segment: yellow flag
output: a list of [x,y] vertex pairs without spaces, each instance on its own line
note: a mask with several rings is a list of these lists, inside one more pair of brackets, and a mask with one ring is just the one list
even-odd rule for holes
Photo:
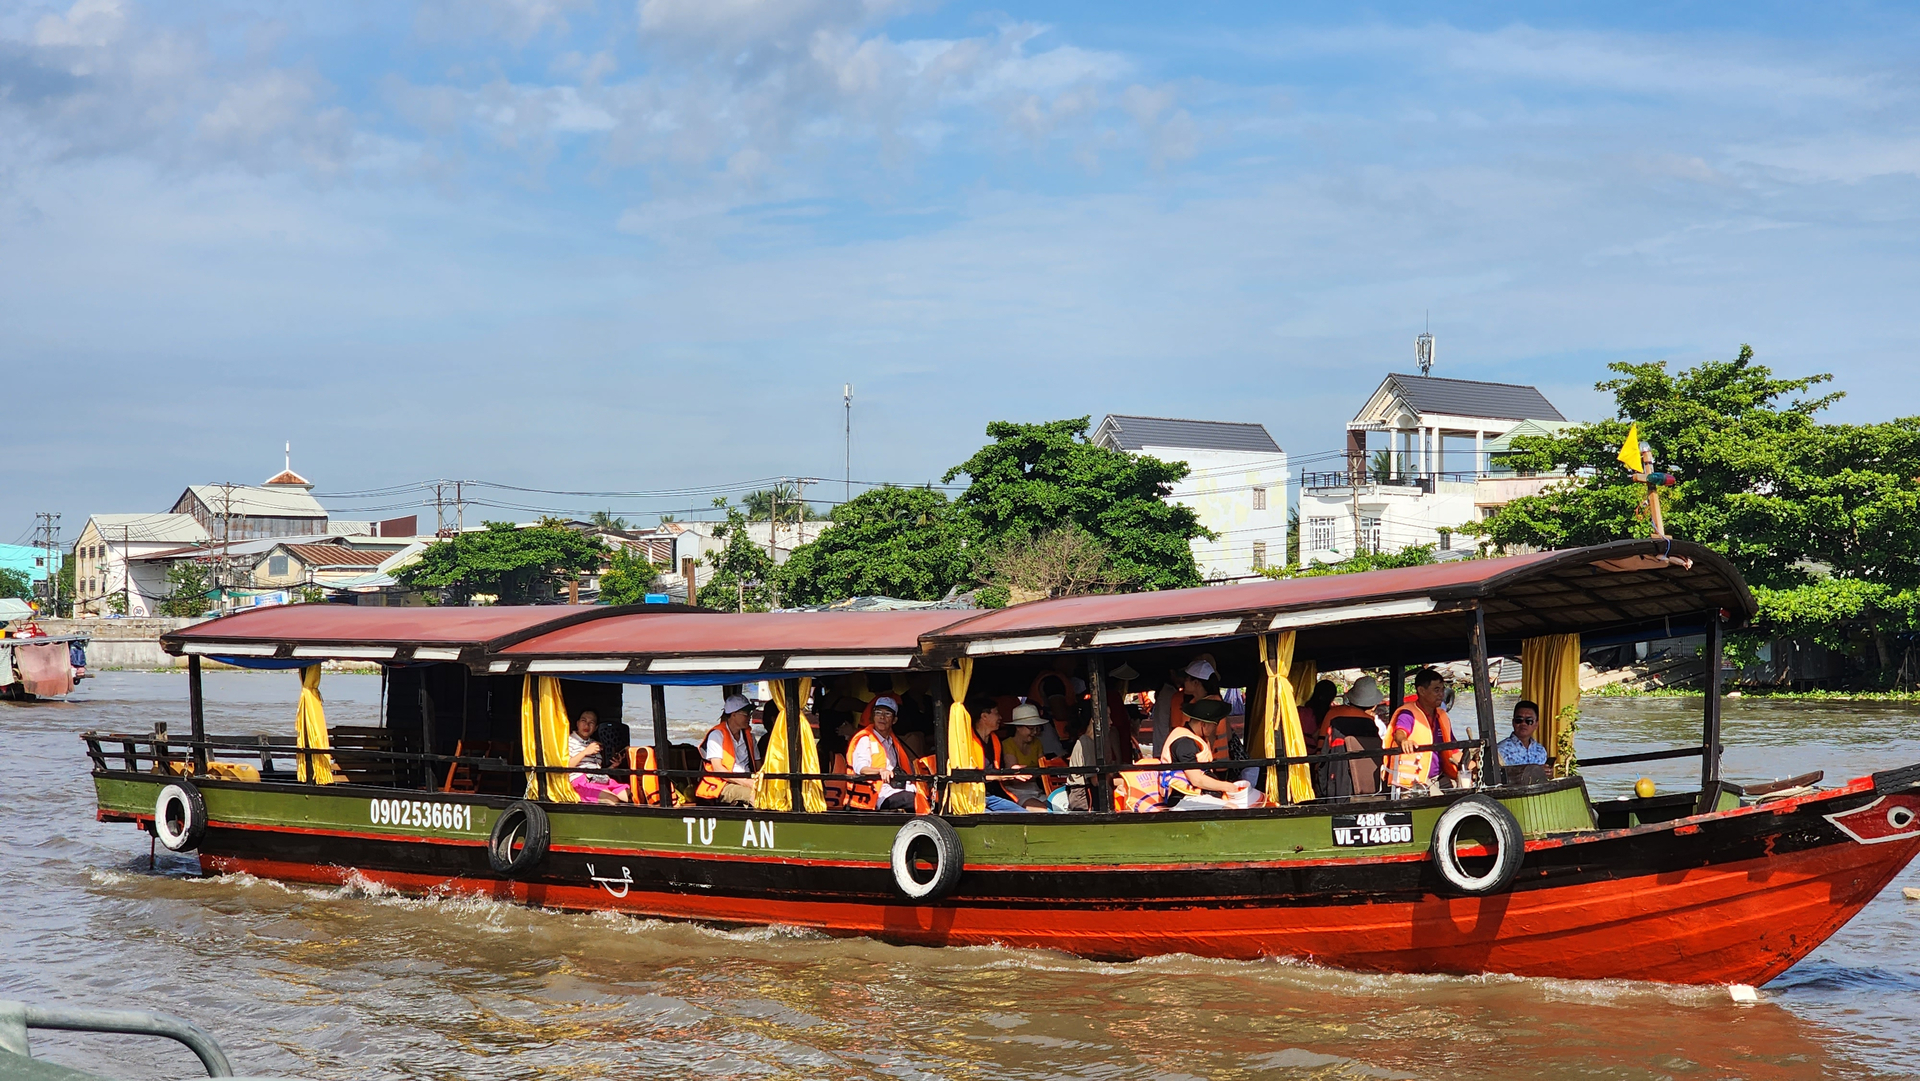
[[1637,428],[1637,421],[1630,425],[1629,431],[1616,458],[1630,471],[1638,473],[1643,471],[1642,454]]

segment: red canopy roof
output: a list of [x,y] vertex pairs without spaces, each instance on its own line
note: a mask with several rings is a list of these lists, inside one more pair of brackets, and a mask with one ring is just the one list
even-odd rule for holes
[[[452,651],[498,649],[539,631],[631,612],[632,608],[573,606],[419,607],[397,608],[318,604],[300,604],[261,608],[201,622],[163,636],[162,644],[169,652],[267,657],[326,656],[408,659],[411,651],[430,650],[434,659],[453,660]],[[661,615],[669,606],[653,606]]]
[[1627,632],[1724,608],[1738,624],[1752,617],[1757,606],[1738,572],[1722,557],[1698,545],[1680,541],[1628,540],[1599,546],[1350,574],[1142,594],[1088,596],[1030,603],[974,617],[929,635],[923,645],[931,661],[961,655],[1041,653],[1063,650],[1130,648],[1245,637],[1277,629],[1298,629],[1297,653],[1327,666],[1391,663],[1398,659],[1464,656],[1466,627],[1476,604],[1484,613],[1487,631],[1496,653],[1526,637],[1555,633]]
[[595,671],[661,677],[727,674],[745,680],[776,674],[919,667],[921,636],[969,615],[964,610],[923,610],[854,612],[799,612],[615,617],[556,629],[524,639],[493,654],[491,671]]
[[971,613],[949,609],[856,612],[792,612],[656,616],[643,614],[602,619],[543,632],[498,651],[503,656],[685,656],[753,653],[918,652],[921,636],[965,618]]

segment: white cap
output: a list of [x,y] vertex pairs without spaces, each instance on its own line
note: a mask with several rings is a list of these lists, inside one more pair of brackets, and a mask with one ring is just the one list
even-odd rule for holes
[[1212,663],[1204,658],[1198,658],[1189,664],[1184,670],[1186,675],[1202,681],[1213,678],[1217,675],[1217,671]]
[[736,694],[726,698],[723,705],[723,715],[728,715],[752,708],[752,704],[746,697]]
[[875,698],[872,704],[875,710],[885,709],[898,715],[899,710],[899,702],[893,695],[882,695]]

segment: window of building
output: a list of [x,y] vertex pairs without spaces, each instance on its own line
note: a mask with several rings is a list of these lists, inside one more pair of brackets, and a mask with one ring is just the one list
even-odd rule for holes
[[1267,510],[1267,490],[1262,487],[1256,487],[1252,489],[1252,505],[1254,510]]
[[288,574],[289,560],[287,556],[271,556],[268,561],[268,573],[270,577],[283,577]]
[[1439,538],[1439,542],[1438,546],[1440,551],[1447,551],[1451,550],[1452,531],[1448,529],[1442,529],[1438,531]]
[[1382,522],[1379,517],[1367,517],[1363,516],[1360,521],[1361,531],[1361,551],[1370,552],[1381,552],[1383,548],[1383,533]]
[[1316,551],[1332,550],[1335,546],[1334,540],[1336,519],[1332,517],[1313,517],[1308,520],[1309,549]]
[[1266,568],[1266,542],[1256,540],[1253,544],[1253,569],[1261,570]]

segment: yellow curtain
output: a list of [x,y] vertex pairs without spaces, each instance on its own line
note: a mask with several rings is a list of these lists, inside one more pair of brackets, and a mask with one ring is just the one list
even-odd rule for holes
[[[806,723],[801,705],[811,696],[812,682],[810,676],[799,679],[796,702],[789,702],[789,687],[784,679],[771,684],[777,711],[775,723],[770,731],[766,756],[755,779],[755,808],[783,811],[792,810],[790,781],[778,777],[768,778],[766,774],[801,773],[821,773],[817,743],[810,724]],[[823,813],[827,810],[823,782],[817,779],[801,781],[802,805],[808,813]],[[787,731],[790,723],[805,724],[800,742],[801,760],[796,767],[789,764]]]
[[[951,702],[947,724],[947,768],[950,775],[955,770],[984,768],[983,755],[973,732],[973,718],[964,705],[974,663],[971,658],[962,658],[957,667],[946,672]],[[985,812],[985,786],[981,783],[949,783],[945,803],[945,812],[955,814],[977,814]]]
[[1311,696],[1313,688],[1317,680],[1317,662],[1310,660],[1297,660],[1292,664],[1289,680],[1294,689],[1296,705],[1303,705]]
[[[301,688],[296,711],[296,744],[299,749],[330,750],[330,742],[319,685],[321,673],[318,663],[300,669]],[[330,755],[300,755],[297,759],[297,776],[300,781],[309,780],[309,756],[312,764],[313,781],[320,784],[342,783],[347,778],[335,775],[338,767]]]
[[1580,694],[1579,669],[1581,643],[1579,634],[1561,634],[1525,639],[1522,643],[1522,697],[1538,704],[1540,726],[1536,737],[1551,755],[1559,756],[1560,719],[1562,711],[1569,706],[1577,708]]
[[[1290,630],[1257,637],[1257,644],[1267,679],[1264,696],[1262,741],[1265,747],[1279,747],[1280,753],[1262,752],[1261,757],[1304,757],[1306,748],[1294,689],[1286,673],[1292,670],[1295,634]],[[1300,802],[1314,798],[1310,766],[1300,763],[1287,767],[1285,792],[1289,802]],[[1280,803],[1282,792],[1279,770],[1267,770],[1265,795],[1270,802]]]
[[[530,765],[564,769],[568,764],[567,744],[570,725],[558,677],[538,676],[537,701],[534,675],[523,676],[522,719],[522,761]],[[546,800],[558,803],[579,803],[580,798],[565,773],[529,774],[526,793],[528,799],[541,798],[543,775]],[[538,727],[538,739],[536,752],[536,723]]]

